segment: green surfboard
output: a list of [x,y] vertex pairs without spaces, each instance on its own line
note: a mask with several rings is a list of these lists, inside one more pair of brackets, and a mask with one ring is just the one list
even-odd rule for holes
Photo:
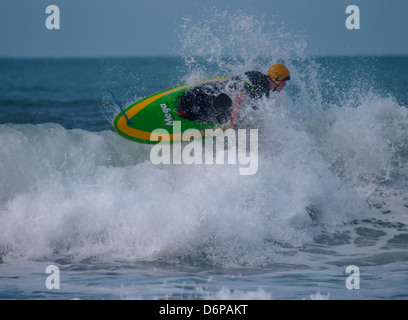
[[[143,143],[150,143],[155,144],[161,141],[167,141],[171,143],[182,140],[182,136],[185,131],[189,129],[195,129],[195,131],[201,138],[205,138],[206,134],[206,129],[213,129],[220,128],[225,130],[226,126],[221,126],[224,124],[202,123],[186,119],[178,115],[177,110],[177,102],[181,95],[192,87],[186,84],[182,84],[164,90],[144,98],[132,104],[124,109],[124,113],[121,112],[117,114],[113,121],[113,128],[120,136],[133,141]],[[225,80],[227,78],[214,78],[203,81],[202,83],[213,81]],[[163,133],[168,132],[168,135],[164,135],[159,132]]]

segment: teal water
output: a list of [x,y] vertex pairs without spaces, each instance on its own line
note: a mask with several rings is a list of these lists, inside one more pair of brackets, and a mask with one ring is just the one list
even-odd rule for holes
[[[254,59],[251,52],[238,58],[221,56],[222,50],[215,55],[137,58],[75,59],[0,59],[0,299],[371,299],[408,299],[408,165],[408,57],[307,57],[300,54]],[[107,89],[112,90],[124,106],[170,86],[202,78],[237,74],[250,68],[265,72],[270,64],[278,61],[283,62],[291,69],[292,79],[283,92],[260,104],[258,111],[247,113],[247,128],[259,129],[259,162],[257,175],[239,176],[238,165],[154,165],[150,160],[150,146],[131,142],[121,138],[112,130],[111,121],[119,111]],[[60,269],[60,289],[48,289],[46,267],[54,264]],[[346,267],[356,265],[360,272],[360,288],[348,290]]]
[[[113,90],[122,98],[122,102],[129,102],[186,81],[190,77],[191,70],[182,58],[156,58],[59,59],[38,59],[32,60],[0,59],[1,82],[0,93],[1,123],[26,123],[37,124],[49,122],[58,123],[69,129],[79,128],[91,131],[110,130],[110,124],[101,110],[103,106],[110,103],[110,97],[107,89]],[[314,83],[325,101],[339,103],[339,99],[352,99],[357,92],[372,92],[381,97],[393,97],[400,106],[407,106],[408,72],[407,57],[323,57],[313,59],[314,70],[318,75],[318,83]],[[227,76],[233,74],[202,61],[203,77]],[[308,60],[299,62],[294,59],[293,63],[298,67],[300,72],[310,67]],[[288,86],[287,90],[294,95],[299,90],[299,86]],[[313,71],[308,70],[303,76],[306,84]],[[265,61],[258,70],[266,67],[269,61]]]

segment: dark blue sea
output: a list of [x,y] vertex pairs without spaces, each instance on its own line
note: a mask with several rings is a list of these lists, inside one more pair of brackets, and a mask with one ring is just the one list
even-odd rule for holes
[[[2,58],[0,65],[0,299],[121,299],[168,300],[389,299],[408,299],[408,57],[331,57],[309,56],[292,50],[287,54],[267,56],[244,50],[236,57],[219,52],[193,50],[196,55],[188,54],[177,57],[34,59]],[[150,159],[151,146],[125,140],[113,131],[111,123],[119,109],[107,89],[111,90],[124,106],[163,89],[196,79],[232,75],[254,69],[264,72],[275,62],[284,63],[291,71],[291,79],[281,94],[275,93],[248,117],[248,126],[259,131],[259,157],[257,174],[249,176],[239,175],[239,165],[154,165]],[[57,274],[45,272],[50,264],[59,269],[58,288],[49,288],[49,277]]]

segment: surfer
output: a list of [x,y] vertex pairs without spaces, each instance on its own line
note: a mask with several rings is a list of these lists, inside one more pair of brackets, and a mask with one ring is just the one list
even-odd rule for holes
[[252,101],[260,100],[265,97],[269,97],[270,91],[275,91],[279,92],[286,86],[286,81],[290,80],[290,72],[283,64],[274,64],[269,69],[267,75],[257,71],[249,71],[242,75],[233,77],[229,79],[207,83],[194,87],[186,92],[179,98],[177,106],[179,115],[189,120],[208,123],[227,123],[234,124],[237,117],[237,112],[240,106],[247,97]]

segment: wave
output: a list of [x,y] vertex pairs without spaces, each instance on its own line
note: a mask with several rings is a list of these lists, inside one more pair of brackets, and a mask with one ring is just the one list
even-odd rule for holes
[[[369,77],[356,77],[349,81],[345,90],[316,61],[305,56],[305,41],[275,27],[272,39],[258,20],[241,14],[227,15],[223,12],[210,15],[215,21],[223,15],[224,38],[210,28],[212,21],[196,22],[187,19],[182,27],[185,55],[185,81],[196,78],[217,76],[221,73],[235,74],[253,68],[262,71],[264,67],[280,61],[289,67],[293,76],[285,91],[260,104],[256,113],[247,113],[249,128],[259,128],[259,154],[257,175],[241,177],[238,165],[154,165],[150,160],[150,146],[126,141],[110,130],[73,129],[56,123],[40,124],[0,124],[0,256],[4,261],[18,259],[73,261],[144,261],[198,266],[300,268],[323,263],[334,264],[352,254],[361,265],[386,263],[390,260],[389,250],[402,261],[408,260],[403,250],[407,246],[408,110],[395,97],[378,94]],[[224,43],[234,43],[237,59],[222,60],[230,52]],[[115,113],[111,103],[101,109],[106,119]],[[342,74],[348,67],[335,62],[334,68]],[[200,57],[206,63],[200,63],[190,52]]]
[[[323,112],[320,118],[300,119],[285,106],[285,97],[281,95],[271,100],[275,107],[264,106],[257,124],[265,124],[260,128],[259,169],[255,176],[240,176],[235,165],[153,165],[149,157],[151,147],[124,140],[111,131],[91,132],[78,129],[70,130],[56,124],[28,125],[8,124],[0,126],[1,161],[0,166],[0,257],[12,259],[18,257],[26,259],[70,259],[79,260],[92,258],[131,261],[160,261],[170,263],[191,263],[195,265],[264,266],[288,256],[290,252],[314,243],[349,243],[355,241],[347,228],[339,233],[338,227],[362,221],[386,221],[390,219],[401,223],[400,230],[405,228],[408,199],[406,192],[408,147],[406,136],[408,121],[408,110],[400,107],[391,99],[368,99],[359,107],[332,108]],[[376,243],[368,231],[368,242]]]

